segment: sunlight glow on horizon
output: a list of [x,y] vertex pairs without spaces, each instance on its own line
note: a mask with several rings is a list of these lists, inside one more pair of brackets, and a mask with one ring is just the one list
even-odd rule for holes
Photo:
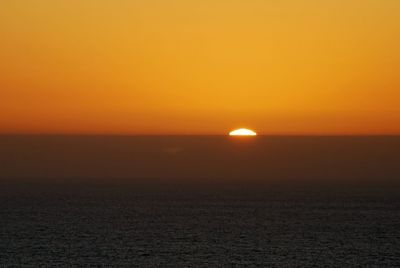
[[243,128],[239,129],[238,129],[230,132],[229,135],[232,136],[256,136],[257,134],[257,133],[251,130]]

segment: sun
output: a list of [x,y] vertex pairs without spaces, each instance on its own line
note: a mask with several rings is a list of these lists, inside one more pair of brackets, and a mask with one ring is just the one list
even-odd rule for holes
[[230,132],[229,135],[232,136],[255,136],[258,134],[252,130],[243,128],[239,129],[237,129]]

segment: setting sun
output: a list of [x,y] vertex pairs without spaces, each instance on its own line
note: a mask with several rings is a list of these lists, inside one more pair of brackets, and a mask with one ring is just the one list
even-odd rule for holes
[[238,129],[230,132],[229,135],[232,136],[256,136],[257,134],[257,133],[251,130],[242,128],[240,129]]

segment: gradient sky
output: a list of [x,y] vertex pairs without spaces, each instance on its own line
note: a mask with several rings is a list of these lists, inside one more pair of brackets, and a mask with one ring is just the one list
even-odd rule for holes
[[400,134],[400,0],[156,0],[1,0],[0,6],[0,133],[149,134],[224,134],[233,128],[249,127],[266,134]]

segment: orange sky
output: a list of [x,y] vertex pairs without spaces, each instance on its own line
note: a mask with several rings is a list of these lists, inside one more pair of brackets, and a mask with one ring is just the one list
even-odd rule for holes
[[263,134],[400,134],[400,1],[396,0],[192,0],[12,0],[0,2],[0,133],[151,134],[224,134],[237,127],[249,127]]

